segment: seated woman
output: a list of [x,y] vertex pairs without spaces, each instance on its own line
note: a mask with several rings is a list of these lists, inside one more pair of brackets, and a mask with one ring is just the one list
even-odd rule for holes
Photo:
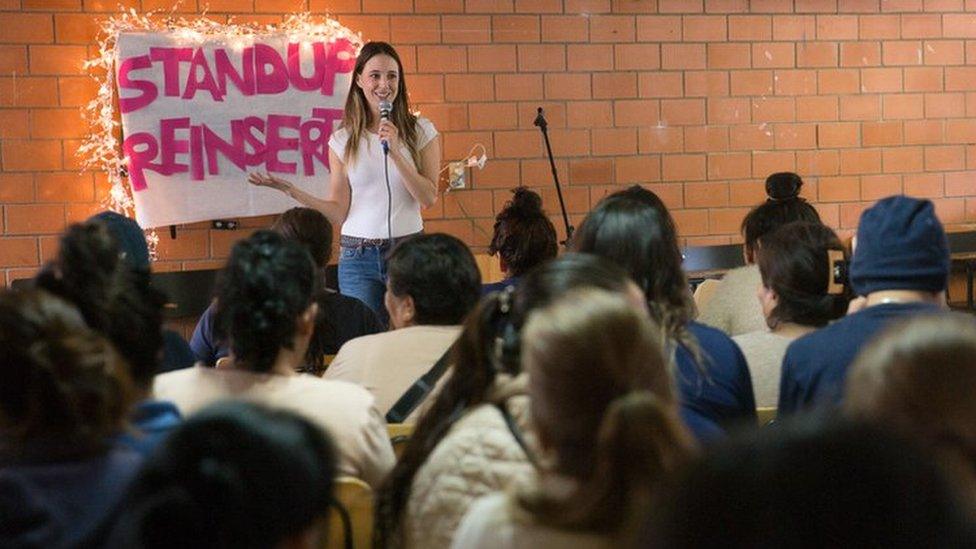
[[[331,258],[333,239],[333,229],[327,218],[320,211],[297,206],[282,213],[270,229],[305,246],[317,267],[317,274],[320,279],[315,298],[319,308],[314,333],[301,371],[320,375],[324,369],[323,359],[327,355],[335,355],[344,343],[354,338],[381,332],[385,330],[377,315],[367,306],[356,298],[343,295],[325,286],[325,270]],[[212,366],[230,353],[228,342],[216,340],[214,336],[213,315],[214,305],[210,305],[202,314],[192,335],[190,346],[197,360]]]
[[270,231],[259,231],[235,245],[219,280],[215,314],[216,334],[229,340],[231,352],[227,367],[215,369],[201,365],[157,376],[154,385],[155,396],[174,402],[186,416],[218,400],[244,399],[294,411],[312,420],[332,434],[339,450],[339,472],[358,477],[377,487],[393,465],[394,456],[385,425],[368,391],[351,384],[326,380],[296,372],[304,361],[314,329],[318,305],[311,299],[317,278],[315,267],[307,251],[299,244]]
[[534,547],[614,547],[623,542],[638,514],[646,512],[659,485],[695,453],[691,436],[681,424],[658,328],[650,322],[645,311],[617,295],[593,288],[570,292],[549,306],[532,313],[524,329],[523,362],[528,374],[532,422],[543,450],[534,485],[521,491],[517,498],[501,492],[478,500],[468,511],[453,541],[454,548]]
[[799,175],[791,172],[782,172],[769,175],[765,183],[767,198],[763,203],[753,208],[742,221],[741,230],[744,239],[743,250],[746,266],[730,270],[720,281],[706,281],[698,287],[695,297],[699,305],[698,321],[717,328],[731,336],[762,330],[766,326],[762,312],[752,298],[755,288],[760,282],[760,275],[755,263],[761,245],[760,241],[765,235],[786,224],[798,221],[821,223],[820,217],[815,208],[799,195],[803,182]]
[[106,545],[111,548],[200,547],[235,549],[249,547],[321,547],[326,537],[325,519],[332,501],[336,462],[335,450],[326,433],[299,415],[284,411],[276,411],[254,404],[228,402],[210,407],[188,419],[147,461],[132,485]]
[[0,526],[0,547],[78,547],[89,543],[101,522],[114,511],[141,463],[141,456],[133,450],[111,442],[123,425],[131,403],[132,391],[125,364],[107,339],[88,328],[80,313],[68,303],[37,289],[20,292],[0,292]]
[[555,257],[558,252],[555,227],[542,209],[542,199],[537,193],[524,187],[518,187],[512,191],[514,196],[496,216],[492,237],[488,251],[491,256],[498,255],[501,271],[505,273],[505,280],[483,285],[483,294],[501,290],[518,282],[519,278],[536,265]]
[[541,265],[526,275],[517,287],[487,296],[467,318],[454,352],[449,376],[427,411],[421,418],[401,458],[378,495],[377,532],[385,546],[420,547],[438,549],[449,547],[461,519],[473,501],[481,496],[504,489],[530,478],[533,468],[527,453],[534,441],[528,422],[527,378],[522,372],[520,356],[521,340],[520,331],[529,312],[548,303],[574,288],[597,287],[625,296],[636,307],[643,308],[643,295],[622,269],[605,260],[591,255],[570,253]]
[[674,375],[679,391],[683,419],[699,439],[705,441],[719,436],[736,424],[756,424],[755,402],[748,368],[739,347],[722,332],[693,321],[694,307],[681,262],[674,221],[661,200],[653,193],[637,186],[606,196],[588,215],[574,236],[572,245],[577,251],[595,254],[609,259],[626,269],[645,295],[652,320],[659,324],[668,340],[666,351],[675,361]]
[[976,511],[976,401],[973,397],[973,388],[976,384],[976,325],[970,315],[948,314],[916,318],[893,326],[862,351],[848,375],[843,406],[847,415],[892,427],[914,438],[936,452],[937,459],[952,476],[954,484],[962,487]]
[[[786,349],[793,340],[827,324],[845,314],[850,298],[850,292],[844,275],[836,277],[834,267],[842,268],[848,257],[845,248],[832,230],[823,224],[799,222],[785,225],[761,238],[761,250],[756,257],[762,281],[757,290],[757,295],[768,328],[733,337],[747,359],[758,407],[776,407],[778,402],[781,366]],[[833,261],[830,255],[831,251],[836,254]]]

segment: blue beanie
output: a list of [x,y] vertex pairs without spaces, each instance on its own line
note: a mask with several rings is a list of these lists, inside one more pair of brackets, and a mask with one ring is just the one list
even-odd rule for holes
[[863,296],[881,290],[913,290],[937,293],[946,289],[950,266],[948,243],[942,224],[935,215],[933,204],[929,201],[899,195],[882,199],[862,214],[858,227],[857,242],[850,270],[850,280],[855,294]]
[[103,223],[119,244],[120,250],[124,255],[124,259],[132,270],[147,272],[150,270],[150,257],[145,235],[142,229],[135,220],[112,211],[104,211],[92,217],[87,221],[95,221]]

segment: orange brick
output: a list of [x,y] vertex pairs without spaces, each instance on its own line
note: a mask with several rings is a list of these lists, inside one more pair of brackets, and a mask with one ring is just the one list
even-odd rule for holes
[[25,74],[28,70],[28,62],[27,47],[18,45],[12,46],[0,46],[0,74],[9,75],[12,73]]
[[631,98],[637,97],[637,79],[636,74],[632,73],[616,72],[609,72],[605,73],[594,73],[592,78],[593,92],[593,98],[600,99]]
[[[678,232],[682,237],[696,235],[705,235],[709,233],[709,229],[708,210],[701,209],[695,210],[674,210],[671,212],[677,226]],[[665,202],[669,209],[678,207],[666,201]]]
[[658,10],[662,13],[700,13],[703,11],[702,0],[660,0],[658,3]]
[[859,17],[859,38],[868,40],[873,39],[896,39],[900,37],[901,33],[901,25],[900,16],[896,15],[867,15]]
[[[550,129],[550,138],[553,150],[559,150],[563,154],[567,156],[585,156],[590,154],[589,132],[585,130],[575,129],[557,129]],[[536,131],[537,137],[539,132]]]
[[473,186],[476,188],[503,188],[507,189],[516,187],[520,179],[519,174],[519,160],[507,160],[493,159],[488,162],[483,170],[477,170],[472,173]]
[[94,202],[94,186],[91,174],[66,173],[38,173],[36,176],[37,202]]
[[[422,114],[433,122],[435,126],[440,132],[455,131],[463,131],[469,129],[468,118],[468,107],[464,104],[456,104],[438,103],[436,104],[417,105]],[[510,122],[509,120],[497,120],[496,123],[503,124]]]
[[442,20],[442,41],[446,44],[463,44],[486,43],[491,42],[491,18],[487,16],[457,15],[443,15]]
[[901,176],[895,175],[871,175],[861,177],[861,200],[877,200],[881,198],[898,194],[902,194],[902,180]]
[[777,124],[774,129],[775,149],[790,149],[790,150],[815,148],[817,140],[816,128],[816,124]]
[[471,129],[514,129],[518,124],[518,117],[515,103],[493,103],[473,103],[468,106],[469,123]]
[[961,41],[927,41],[923,44],[924,56],[924,63],[927,65],[961,65],[965,63],[966,56],[964,43]]
[[851,94],[860,92],[860,71],[856,69],[829,69],[818,71],[818,88],[820,94]]
[[724,179],[742,179],[752,177],[751,166],[751,152],[740,153],[709,154],[707,158],[707,175],[709,180]]
[[881,45],[877,42],[842,42],[840,45],[840,66],[845,67],[855,67],[876,66],[881,64]]
[[882,7],[882,12],[920,12],[923,8],[923,0],[887,0]]
[[818,122],[839,120],[839,103],[838,98],[829,96],[808,96],[806,97],[796,97],[796,103],[797,121],[814,121]]
[[921,65],[923,62],[923,54],[922,43],[919,41],[890,41],[884,43],[882,47],[882,60],[885,66],[902,66]]
[[976,90],[976,67],[947,67],[945,70],[945,91],[955,91]]
[[751,42],[760,41],[768,41],[772,39],[772,32],[771,17],[767,15],[744,15],[740,16],[729,16],[728,20],[729,28],[729,41],[747,41]]
[[748,0],[705,0],[705,13],[745,13],[749,11],[749,5]]
[[708,97],[725,96],[729,95],[729,77],[727,72],[723,71],[686,71],[684,74],[684,93],[685,97]]
[[638,144],[637,139],[638,132],[636,128],[596,128],[591,130],[591,147],[593,155],[598,156],[632,155],[637,153]]
[[596,127],[607,127],[613,125],[613,104],[609,101],[587,101],[585,102],[574,102],[567,113],[567,125],[570,127],[589,128]]
[[903,119],[922,118],[924,115],[924,97],[920,94],[898,94],[896,95],[887,95],[883,96],[883,110],[884,118],[889,119]]
[[842,202],[855,201],[859,199],[861,191],[859,178],[855,176],[841,176],[839,177],[821,177],[818,181],[818,200],[824,202]]
[[0,77],[0,107],[21,106],[27,107],[42,106],[56,106],[58,101],[57,88],[57,79],[52,77],[18,77]]
[[707,46],[707,67],[712,69],[750,68],[750,45],[737,43],[709,43]]
[[[463,0],[416,0],[415,5],[415,13],[462,13],[464,10],[464,4]],[[359,7],[360,2],[356,0],[346,0],[344,9],[357,10]],[[327,1],[331,3],[331,0],[325,0]]]
[[729,205],[729,184],[726,182],[709,182],[705,183],[686,183],[684,186],[684,202],[686,207],[695,208],[725,207]]
[[[976,38],[976,15],[969,13],[964,14],[945,14],[941,17],[944,24],[942,31],[942,35],[947,38]],[[967,10],[972,8],[967,7]]]
[[467,48],[467,62],[469,71],[474,72],[513,72],[517,70],[517,61],[516,46],[512,45],[472,45]]
[[774,86],[776,95],[812,95],[816,93],[817,85],[817,75],[815,70],[779,70],[774,73]]
[[26,173],[4,173],[0,172],[0,202],[7,203],[23,203],[35,201],[35,189],[32,174]]
[[904,122],[905,144],[939,144],[943,142],[944,129],[945,125],[944,121],[940,120],[908,120]]
[[924,110],[926,118],[945,118],[966,117],[966,101],[965,94],[961,93],[932,93],[924,95]]
[[62,153],[61,142],[46,140],[40,141],[6,140],[2,143],[2,152],[3,170],[8,171],[34,171],[57,170],[62,168]]
[[834,67],[838,66],[838,44],[835,42],[807,42],[797,44],[796,51],[796,65],[798,68],[809,67]]
[[897,147],[895,148],[886,148],[882,149],[883,155],[883,169],[885,173],[896,173],[915,172],[922,171],[924,167],[923,147]]
[[840,170],[839,166],[840,158],[839,151],[835,150],[807,150],[796,152],[796,166],[797,172],[805,175],[824,176],[830,176],[839,174]]
[[493,94],[494,90],[492,76],[487,74],[449,74],[445,76],[445,96],[448,101],[490,101],[495,99]]
[[804,41],[816,39],[816,17],[807,15],[777,15],[772,17],[773,39],[777,41],[785,40],[796,41]]
[[766,195],[764,182],[756,180],[750,180],[746,181],[734,181],[730,182],[730,205],[737,206],[753,206],[766,200]]
[[541,40],[544,42],[557,42],[561,43],[572,42],[587,42],[589,35],[589,27],[587,18],[579,15],[547,15],[541,17]]
[[659,101],[655,100],[619,100],[614,103],[614,125],[619,127],[630,126],[649,126],[656,125],[661,119],[661,109]]
[[38,234],[58,234],[65,228],[64,206],[60,204],[9,204],[5,206],[6,212],[6,233],[13,235]]
[[684,95],[682,73],[678,72],[665,72],[653,71],[655,72],[641,73],[638,76],[638,90],[639,96],[643,98],[656,97],[680,97]]
[[903,178],[904,193],[910,196],[922,198],[940,198],[944,195],[943,174],[905,174]]
[[685,152],[708,152],[725,151],[729,150],[729,140],[728,129],[723,126],[690,126],[684,128],[684,147]]
[[[389,40],[391,35],[389,20],[391,19],[386,15],[381,16],[377,15],[347,15],[345,14],[336,16],[338,21],[348,28],[356,30],[363,33],[364,38],[371,40]],[[272,21],[267,21],[268,24],[275,24],[280,21],[277,17],[267,16]],[[257,17],[247,18],[256,23],[260,23]]]
[[470,153],[473,144],[480,143],[486,146],[487,150],[487,155],[490,159],[496,156],[495,149],[492,145],[493,141],[493,136],[492,132],[484,131],[469,131],[465,132],[452,132],[449,137],[443,141],[443,158],[448,159],[457,159],[467,157]]
[[698,99],[665,99],[661,101],[661,118],[667,125],[682,125],[705,124],[705,107],[704,100]]
[[856,96],[846,96],[840,98],[840,118],[843,120],[875,120],[881,118],[881,103],[878,95],[858,95]]
[[683,40],[687,42],[724,42],[727,38],[727,24],[725,16],[703,15],[705,16],[687,15],[682,17]]
[[848,122],[842,122],[840,123],[831,123],[819,124],[817,132],[818,136],[818,145],[822,148],[839,148],[860,147],[860,131],[859,124]]
[[91,131],[87,121],[83,119],[80,112],[76,109],[36,109],[31,112],[31,135],[36,138],[82,138]]
[[657,44],[616,44],[614,47],[614,65],[617,70],[655,70],[660,68],[660,46]]
[[410,78],[409,92],[411,101],[418,102],[435,102],[444,100],[444,77],[441,75],[411,75]]
[[945,142],[950,143],[969,143],[976,142],[976,120],[947,120],[945,128]]
[[5,13],[0,12],[0,28],[4,29],[3,43],[21,43],[32,44],[53,42],[54,36],[53,16],[48,14]]
[[533,44],[520,44],[518,47],[518,54],[519,70],[522,72],[529,72],[564,71],[566,67],[566,46],[558,44],[535,45]]
[[445,194],[443,202],[444,210],[444,218],[450,219],[455,218],[484,217],[489,217],[493,215],[492,200],[492,191],[488,190],[472,190],[461,192],[454,192]]
[[909,92],[934,92],[943,91],[943,67],[908,67],[904,69],[904,91]]
[[793,43],[756,43],[752,45],[752,64],[753,68],[792,68],[796,66],[796,57]]
[[850,15],[817,15],[817,40],[856,40],[858,36],[858,17]]
[[842,149],[840,158],[841,174],[870,174],[881,173],[882,159],[881,149]]
[[682,128],[659,125],[652,127],[643,127],[639,128],[639,152],[643,154],[648,153],[663,153],[682,152],[684,149]]
[[491,21],[492,35],[492,41],[496,43],[513,42],[538,42],[540,39],[540,22],[538,16],[520,15],[505,15],[501,16],[493,16]]
[[660,156],[654,155],[638,155],[616,158],[614,164],[614,175],[616,183],[642,183],[650,181],[659,181],[661,177],[661,161]]
[[926,171],[938,171],[961,170],[965,169],[966,165],[966,157],[965,148],[959,144],[955,146],[932,146],[924,148],[924,166]]
[[736,98],[711,98],[707,100],[707,124],[731,124],[748,123],[750,120],[750,104],[748,99]]
[[420,46],[417,48],[418,62],[418,71],[426,73],[440,73],[463,72],[467,70],[467,52],[466,48],[459,46],[438,46]]
[[942,36],[942,15],[938,14],[902,14],[901,33],[901,38],[937,38]]
[[29,119],[27,110],[2,109],[0,112],[0,139],[24,139],[29,137]]
[[872,205],[871,203],[843,203],[839,205],[839,228],[857,228],[862,212]]
[[757,123],[766,122],[791,122],[795,120],[795,102],[793,98],[764,97],[760,99],[755,99],[751,101],[752,113],[752,121]]
[[704,69],[706,66],[706,49],[704,44],[661,44],[661,68],[667,70],[679,69],[684,70]]
[[679,154],[681,155],[665,155],[662,159],[662,179],[665,181],[698,181],[705,180],[706,176],[706,156],[701,154],[693,155]]
[[760,96],[771,95],[773,92],[773,75],[772,71],[730,71],[731,87],[731,94],[735,96],[741,95]]
[[543,96],[542,74],[500,74],[495,76],[496,96],[496,100],[502,101],[515,100],[524,100],[541,99]]
[[666,42],[677,41],[681,39],[681,17],[677,16],[669,16],[655,15],[653,16],[639,16],[636,20],[636,40],[642,42]]
[[879,146],[900,145],[903,141],[903,126],[901,122],[897,121],[886,121],[884,122],[866,122],[862,124],[862,142],[864,146]]
[[603,15],[595,15],[590,17],[590,23],[589,27],[590,37],[590,41],[595,43],[608,42],[634,42],[636,34],[636,24],[634,18],[629,16]]
[[764,123],[759,124],[739,125],[730,127],[729,131],[730,137],[730,149],[735,151],[742,150],[756,150],[773,149],[774,145],[773,131],[771,126]]
[[436,44],[441,42],[441,25],[439,16],[411,15],[409,16],[391,16],[390,24],[391,28],[391,40],[398,45],[405,44]]
[[[608,158],[586,158],[571,161],[569,171],[569,182],[574,185],[605,185],[613,182],[614,172],[613,160]],[[634,149],[636,152],[636,129],[634,135],[635,144]]]
[[903,88],[902,74],[902,70],[898,68],[869,68],[861,70],[861,89],[862,93],[880,93],[901,92]]
[[967,201],[960,199],[934,199],[933,203],[935,207],[935,212],[937,216],[944,224],[948,225],[956,223],[961,223],[966,220],[965,203]]
[[837,13],[837,0],[796,0],[794,11],[798,13]]
[[546,74],[544,78],[545,84],[545,97],[550,100],[567,99],[571,100],[592,99],[590,74],[586,74],[564,73],[565,74]]
[[19,267],[34,266],[39,264],[38,253],[38,243],[36,238],[12,238],[0,237],[0,265],[7,267]]
[[971,196],[976,194],[976,174],[969,172],[951,172],[945,174],[944,185],[946,196]]
[[712,209],[708,210],[709,216],[709,231],[713,234],[738,234],[741,222],[749,210],[744,208],[732,208],[730,209]]

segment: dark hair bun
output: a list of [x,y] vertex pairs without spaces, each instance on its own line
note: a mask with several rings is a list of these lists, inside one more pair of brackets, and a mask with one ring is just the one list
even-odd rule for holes
[[803,181],[799,175],[791,172],[779,172],[768,176],[766,180],[766,192],[769,200],[779,201],[793,199],[798,197],[803,184]]
[[542,200],[539,194],[523,186],[513,189],[513,197],[508,208],[510,212],[523,217],[542,215]]

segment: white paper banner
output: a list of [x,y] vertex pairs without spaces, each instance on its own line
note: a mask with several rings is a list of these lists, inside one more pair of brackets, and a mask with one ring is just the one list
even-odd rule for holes
[[267,171],[295,182],[299,188],[323,198],[329,182],[328,139],[340,120],[355,61],[356,45],[344,39],[328,42],[294,42],[286,34],[231,39],[239,42],[211,40],[191,41],[178,32],[158,33],[123,33],[118,37],[116,72],[124,140],[123,144],[138,222],[146,228],[224,218],[278,213],[298,204],[281,192],[248,184],[245,179],[250,171]]

